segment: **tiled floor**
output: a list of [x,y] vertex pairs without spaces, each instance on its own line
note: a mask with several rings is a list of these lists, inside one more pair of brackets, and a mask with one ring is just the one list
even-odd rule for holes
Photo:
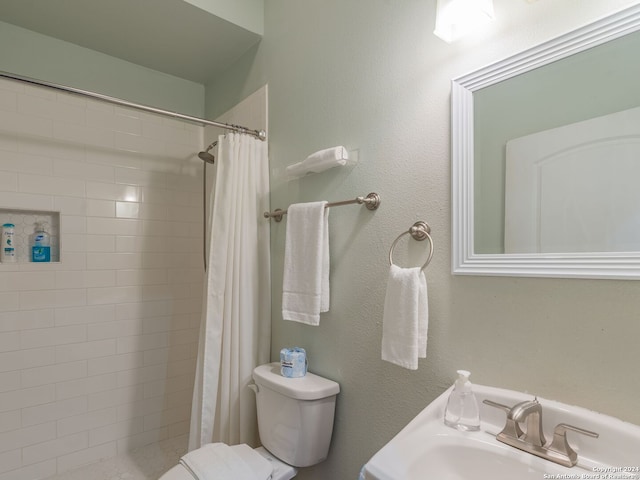
[[119,456],[50,477],[46,480],[156,480],[164,473],[179,462],[180,457],[186,453],[188,436],[182,436],[139,448],[127,454]]

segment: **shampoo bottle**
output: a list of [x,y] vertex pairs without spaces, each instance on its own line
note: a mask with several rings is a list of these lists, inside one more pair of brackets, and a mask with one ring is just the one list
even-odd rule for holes
[[32,237],[32,243],[31,247],[32,255],[32,262],[51,262],[50,241],[50,235],[45,231],[44,226],[40,223],[36,223],[35,232]]
[[10,223],[5,223],[2,227],[2,237],[0,255],[0,261],[3,263],[16,263],[16,253],[14,241],[15,225]]
[[444,423],[453,428],[464,431],[476,431],[480,429],[480,422],[479,407],[475,396],[472,390],[472,385],[469,380],[470,372],[463,370],[457,370],[458,378],[449,397],[445,411]]

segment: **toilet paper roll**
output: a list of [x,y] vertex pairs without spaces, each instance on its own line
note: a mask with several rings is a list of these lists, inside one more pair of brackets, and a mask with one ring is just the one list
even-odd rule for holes
[[288,378],[298,378],[306,376],[308,363],[307,361],[305,348],[296,347],[291,348],[284,348],[280,350],[281,375]]

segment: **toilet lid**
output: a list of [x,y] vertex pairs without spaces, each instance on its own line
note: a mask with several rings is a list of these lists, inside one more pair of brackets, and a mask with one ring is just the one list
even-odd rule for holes
[[269,479],[273,471],[273,468],[270,462],[256,451],[246,444],[241,444],[229,447],[240,457],[241,457],[256,475],[256,479],[264,480]]
[[[244,461],[255,474],[255,480],[266,480],[270,478],[273,468],[270,462],[246,444],[236,445],[230,447],[234,452],[238,456]],[[180,463],[161,476],[159,480],[194,480],[192,474],[184,467]]]

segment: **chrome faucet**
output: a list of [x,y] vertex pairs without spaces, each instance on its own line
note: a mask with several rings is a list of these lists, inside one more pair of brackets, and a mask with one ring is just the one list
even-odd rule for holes
[[507,415],[516,423],[524,422],[526,426],[526,430],[522,439],[526,443],[536,446],[544,446],[546,442],[543,432],[542,423],[542,407],[536,398],[532,401],[525,401],[518,404],[511,408]]
[[[568,443],[566,436],[568,430],[595,438],[599,437],[597,433],[562,423],[555,427],[553,440],[547,444],[543,433],[542,422],[542,407],[536,397],[534,400],[522,402],[510,407],[488,400],[482,401],[487,405],[498,408],[506,412],[507,416],[505,426],[501,432],[496,435],[497,440],[526,452],[567,467],[574,467],[577,462],[577,454]],[[524,432],[520,425],[523,422],[525,426]]]

